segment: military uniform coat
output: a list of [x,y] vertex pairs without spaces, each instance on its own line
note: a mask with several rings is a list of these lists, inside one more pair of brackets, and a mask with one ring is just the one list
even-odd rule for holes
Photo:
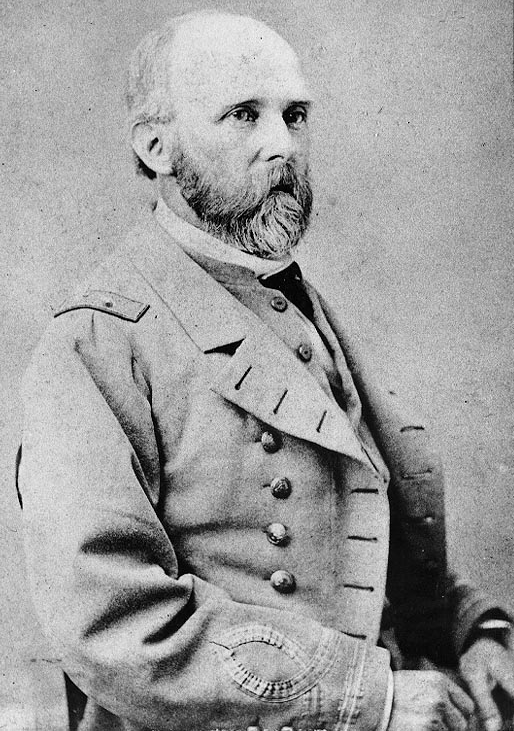
[[[37,349],[24,384],[26,419],[20,477],[30,580],[41,625],[53,641],[67,673],[89,698],[81,729],[198,731],[261,728],[375,730],[383,715],[390,661],[388,651],[377,644],[386,592],[389,598],[387,616],[405,653],[431,653],[440,660],[456,654],[476,619],[491,606],[468,587],[447,580],[440,465],[428,446],[424,425],[397,410],[394,396],[374,386],[345,330],[310,286],[316,324],[336,364],[343,396],[354,409],[341,408],[314,353],[309,353],[291,303],[275,307],[281,293],[257,286],[251,273],[241,271],[231,283],[191,260],[150,216],[60,311]],[[355,408],[362,400],[364,419]]]

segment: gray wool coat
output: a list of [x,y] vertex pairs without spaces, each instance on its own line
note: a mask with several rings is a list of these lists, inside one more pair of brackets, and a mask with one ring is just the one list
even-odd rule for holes
[[297,355],[306,335],[291,303],[279,312],[269,302],[281,293],[263,289],[248,271],[194,262],[149,215],[125,242],[60,310],[36,351],[24,383],[25,425],[20,476],[30,581],[40,622],[62,658],[63,668],[89,698],[81,729],[199,731],[213,729],[280,728],[366,731],[377,728],[383,713],[391,658],[378,639],[384,623],[394,627],[402,651],[451,663],[477,619],[492,606],[474,590],[447,577],[442,478],[439,461],[429,447],[425,425],[399,408],[396,396],[377,387],[355,345],[325,302],[307,285],[314,305],[315,322],[336,365],[341,389],[352,409],[340,408],[315,353],[308,363]]

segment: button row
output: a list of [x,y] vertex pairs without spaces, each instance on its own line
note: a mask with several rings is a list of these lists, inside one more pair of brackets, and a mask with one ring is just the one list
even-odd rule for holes
[[[270,304],[273,309],[278,312],[284,312],[288,308],[288,304],[287,300],[283,297],[279,296],[275,296],[271,299]],[[297,353],[300,359],[305,362],[309,362],[312,358],[312,348],[309,344],[305,343],[300,345],[297,349]]]
[[[270,586],[279,593],[286,594],[294,592],[296,587],[296,581],[294,576],[290,572],[283,570],[277,570],[270,576]],[[270,523],[265,530],[268,541],[272,544],[278,546],[286,546],[290,539],[287,527],[280,523]],[[285,477],[278,477],[271,480],[270,487],[273,496],[278,499],[287,499],[293,490],[290,481]],[[278,451],[282,445],[282,441],[280,435],[269,431],[264,431],[261,436],[261,443],[264,450],[269,453],[273,453]],[[272,300],[272,306],[280,312],[281,302],[285,303],[285,307],[287,307],[287,302],[281,298],[277,297]]]

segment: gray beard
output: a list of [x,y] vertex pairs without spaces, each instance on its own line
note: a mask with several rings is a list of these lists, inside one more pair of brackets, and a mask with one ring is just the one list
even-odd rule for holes
[[183,197],[203,223],[208,232],[232,246],[253,255],[268,259],[278,259],[296,247],[308,227],[312,203],[312,191],[308,175],[297,172],[289,161],[272,169],[263,191],[258,191],[255,186],[244,189],[234,195],[227,195],[208,175],[199,173],[189,158],[181,152],[173,162],[174,174]]

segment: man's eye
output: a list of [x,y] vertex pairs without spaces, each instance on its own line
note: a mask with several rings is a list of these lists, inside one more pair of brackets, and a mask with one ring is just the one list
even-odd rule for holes
[[307,122],[307,112],[304,108],[300,107],[296,107],[291,109],[286,110],[283,116],[285,123],[289,126],[295,128],[299,128]]
[[256,121],[258,115],[253,110],[246,108],[238,108],[229,113],[228,117],[238,122],[244,123],[248,123]]

